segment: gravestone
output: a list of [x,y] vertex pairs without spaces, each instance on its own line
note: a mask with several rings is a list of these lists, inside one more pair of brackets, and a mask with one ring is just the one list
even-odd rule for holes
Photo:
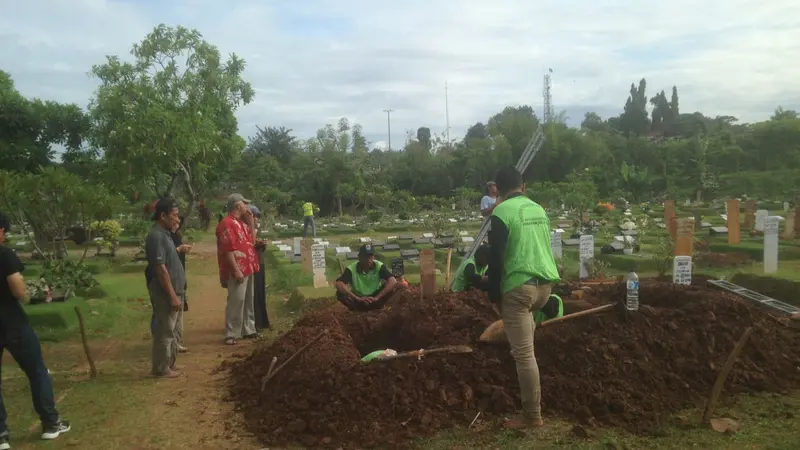
[[349,247],[337,247],[335,248],[336,256],[338,257],[345,256],[352,251]]
[[407,241],[412,240],[414,239],[413,235],[406,234],[402,234],[398,236],[398,240]]
[[474,243],[475,239],[472,237],[466,236],[468,237],[462,237],[461,240],[463,243],[468,244],[466,243],[470,244]]
[[414,241],[411,242],[416,245],[426,244],[430,244],[431,243],[431,239],[427,238],[420,238],[412,240]]
[[691,256],[693,251],[694,229],[694,219],[679,219],[677,222],[677,236],[675,246],[675,252],[674,256]]
[[383,246],[383,250],[386,251],[395,251],[400,250],[400,246],[397,244],[387,244]]
[[401,258],[393,258],[391,261],[391,272],[394,277],[400,277],[404,276],[404,260]]
[[712,226],[713,225],[709,222],[701,222],[700,224],[700,228],[711,228]]
[[581,279],[585,279],[589,277],[589,272],[588,261],[594,257],[594,237],[591,235],[582,235],[579,240],[579,252],[580,270],[579,275]]
[[463,231],[459,231],[458,235],[463,237],[465,236],[469,236],[469,233],[466,231],[465,231],[461,230]]
[[728,234],[730,237],[729,230],[727,227],[711,227],[709,231],[709,234],[713,236],[718,235]]
[[302,256],[295,255],[291,255],[290,257],[289,255],[289,260],[293,263],[301,263],[302,261]]
[[373,247],[383,247],[386,245],[385,242],[377,240],[375,240],[371,243]]
[[360,237],[359,239],[362,244],[370,243],[372,241],[371,237]]
[[301,254],[304,272],[305,271],[308,273],[313,273],[312,248],[314,244],[312,239],[303,239],[301,243]]
[[300,237],[295,237],[293,240],[293,254],[296,256],[300,256],[302,253],[301,245],[302,243],[302,238]]
[[442,240],[440,239],[431,239],[430,242],[435,248],[439,248],[444,246],[444,244]]
[[420,262],[421,288],[423,297],[432,297],[436,292],[436,275],[435,254],[433,249],[425,249],[420,254]]
[[320,244],[314,244],[311,248],[312,271],[313,275],[313,287],[318,288],[327,287],[328,283],[326,277],[326,269],[325,246]]
[[670,227],[670,222],[672,218],[676,216],[675,208],[675,204],[674,200],[665,200],[664,205],[664,217],[663,215],[664,222],[670,230],[670,234],[674,240],[675,237]]
[[727,226],[728,236],[728,243],[731,245],[735,245],[740,243],[740,201],[737,199],[730,199],[726,201]]
[[418,257],[420,254],[419,250],[414,249],[411,249],[407,250],[401,250],[400,252],[400,256],[405,259],[409,259]]
[[764,221],[764,252],[763,261],[765,274],[775,274],[778,270],[778,244],[779,218],[776,216],[768,216]]
[[796,235],[795,228],[796,212],[794,210],[790,210],[788,213],[786,218],[784,222],[784,232],[782,238],[786,240],[791,240],[795,239]]
[[673,262],[673,284],[691,285],[692,277],[692,256],[675,256]]
[[573,247],[581,245],[580,244],[580,239],[564,239],[566,240],[562,240],[563,245],[565,246],[569,246]]
[[757,207],[755,200],[746,200],[744,211],[745,209],[744,224],[744,230],[748,232],[752,231],[755,224],[755,212]]
[[551,247],[554,258],[558,259],[562,259],[563,255],[562,238],[562,233],[558,232],[553,232],[555,233],[551,233]]
[[358,253],[356,252],[350,252],[346,254],[346,259],[349,260],[357,260],[358,258]]
[[765,221],[769,214],[768,210],[762,210],[757,210],[755,214],[755,230],[758,232],[764,232]]
[[423,238],[430,239],[434,238],[434,233],[429,233],[423,233],[422,236]]

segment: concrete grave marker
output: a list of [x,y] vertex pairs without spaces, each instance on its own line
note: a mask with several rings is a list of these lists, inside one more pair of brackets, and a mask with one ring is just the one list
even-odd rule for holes
[[335,248],[336,256],[339,257],[344,256],[352,251],[350,247],[337,247]]
[[764,269],[764,273],[771,274],[778,272],[778,243],[779,221],[778,217],[774,216],[768,216],[764,221],[764,254],[763,259]]
[[405,241],[414,239],[413,235],[405,234],[401,234],[400,236],[399,234],[398,240],[405,240]]
[[417,238],[412,241],[412,243],[416,245],[423,244],[429,244],[431,243],[431,239],[429,238]]
[[744,231],[748,232],[752,231],[755,224],[755,212],[757,208],[755,200],[746,200],[745,204]]
[[422,295],[424,297],[430,297],[436,294],[436,275],[435,254],[432,249],[425,249],[420,254],[420,267]]
[[384,251],[395,251],[400,250],[400,246],[396,244],[386,244],[383,248]]
[[418,250],[414,249],[411,249],[407,250],[401,250],[400,253],[401,257],[405,259],[409,259],[419,257],[420,253]]
[[327,287],[328,283],[326,277],[326,268],[325,247],[319,243],[311,246],[312,271],[313,275],[313,284],[315,288]]
[[765,222],[766,219],[769,215],[769,210],[757,210],[755,214],[755,230],[758,232],[764,232]]
[[730,199],[726,201],[727,226],[728,238],[728,243],[731,245],[735,245],[740,243],[740,201],[737,199]]
[[709,233],[711,235],[719,235],[728,234],[729,236],[729,229],[726,227],[711,227]]
[[296,256],[300,256],[302,253],[301,244],[303,239],[299,237],[295,237],[293,240],[293,254]]
[[692,256],[675,256],[673,262],[673,284],[691,285],[692,275]]
[[360,237],[359,239],[362,244],[366,244],[372,242],[372,238],[370,237]]
[[796,235],[796,228],[795,224],[796,216],[797,215],[795,211],[789,211],[786,219],[784,222],[784,232],[782,238],[786,240],[791,240],[795,239]]
[[589,277],[589,272],[588,261],[594,257],[594,236],[590,235],[581,235],[579,242],[579,250],[580,272],[579,274],[581,279],[585,279]]
[[430,239],[434,238],[434,233],[432,233],[426,232],[428,233],[423,233],[422,236],[423,238]]
[[303,265],[303,269],[308,273],[313,273],[312,251],[312,247],[314,244],[312,239],[303,239],[301,243],[301,253]]
[[391,272],[394,277],[400,277],[404,276],[404,260],[401,258],[393,258],[391,261]]
[[474,242],[474,238],[472,237],[466,236],[468,237],[462,237],[461,240],[464,243],[472,243]]
[[350,252],[346,254],[346,259],[349,260],[357,260],[358,258],[358,253],[356,252]]
[[552,232],[551,235],[551,247],[553,255],[557,259],[562,259],[563,255],[562,238],[562,233],[558,232]]

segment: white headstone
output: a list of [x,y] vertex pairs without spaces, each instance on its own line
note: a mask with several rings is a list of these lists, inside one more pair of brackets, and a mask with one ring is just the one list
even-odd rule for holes
[[474,242],[474,238],[472,237],[466,236],[461,238],[462,242],[467,243],[472,243]]
[[369,243],[372,241],[371,237],[361,237],[359,238],[360,242],[364,244]]
[[321,238],[313,238],[313,242],[316,244],[318,244],[322,242],[324,240]]
[[325,247],[319,243],[311,246],[313,279],[314,287],[316,288],[327,287],[326,270]]
[[553,254],[556,259],[561,259],[563,256],[562,237],[562,233],[558,232],[552,232],[551,235],[551,248]]
[[771,274],[778,272],[778,247],[779,219],[775,216],[769,216],[764,221],[764,254],[763,259],[764,269],[764,273]]
[[584,279],[589,277],[589,273],[587,263],[588,260],[594,257],[594,236],[590,235],[582,235],[580,238],[579,254],[580,262],[580,278]]
[[435,235],[432,233],[423,233],[422,236],[423,238],[430,239],[434,237]]
[[299,237],[295,237],[293,240],[293,251],[294,255],[298,256],[302,254],[301,244],[303,239]]
[[457,223],[457,220],[453,218],[451,218],[447,220],[451,223]]
[[284,243],[280,240],[275,240],[277,241],[272,241],[273,244],[277,246],[281,245]]
[[692,260],[691,256],[675,256],[673,264],[673,284],[691,285],[692,277]]
[[336,247],[335,251],[337,257],[345,255],[351,252],[351,249],[348,247]]
[[755,230],[757,231],[764,232],[765,220],[769,215],[768,210],[757,210],[755,214]]
[[459,236],[467,236],[470,234],[466,231],[463,231],[463,230],[459,232]]

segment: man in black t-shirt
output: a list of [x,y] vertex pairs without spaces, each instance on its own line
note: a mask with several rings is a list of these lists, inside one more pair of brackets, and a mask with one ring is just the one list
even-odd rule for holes
[[[6,234],[11,231],[9,218],[0,212],[0,339],[0,360],[4,350],[8,350],[27,376],[32,393],[34,407],[40,418],[43,429],[41,439],[51,440],[70,430],[70,423],[61,419],[56,409],[51,378],[44,362],[38,337],[29,322],[21,303],[27,297],[23,274],[25,267],[13,250],[4,245]],[[7,425],[7,413],[0,394],[0,450],[10,449],[10,440]]]

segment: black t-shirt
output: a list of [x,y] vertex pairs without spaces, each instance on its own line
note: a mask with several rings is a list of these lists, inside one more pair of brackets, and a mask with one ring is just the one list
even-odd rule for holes
[[24,272],[25,266],[19,259],[14,251],[8,247],[0,245],[0,289],[0,339],[8,336],[14,333],[19,327],[28,323],[28,320],[20,301],[13,296],[7,281],[8,276],[18,273]]

